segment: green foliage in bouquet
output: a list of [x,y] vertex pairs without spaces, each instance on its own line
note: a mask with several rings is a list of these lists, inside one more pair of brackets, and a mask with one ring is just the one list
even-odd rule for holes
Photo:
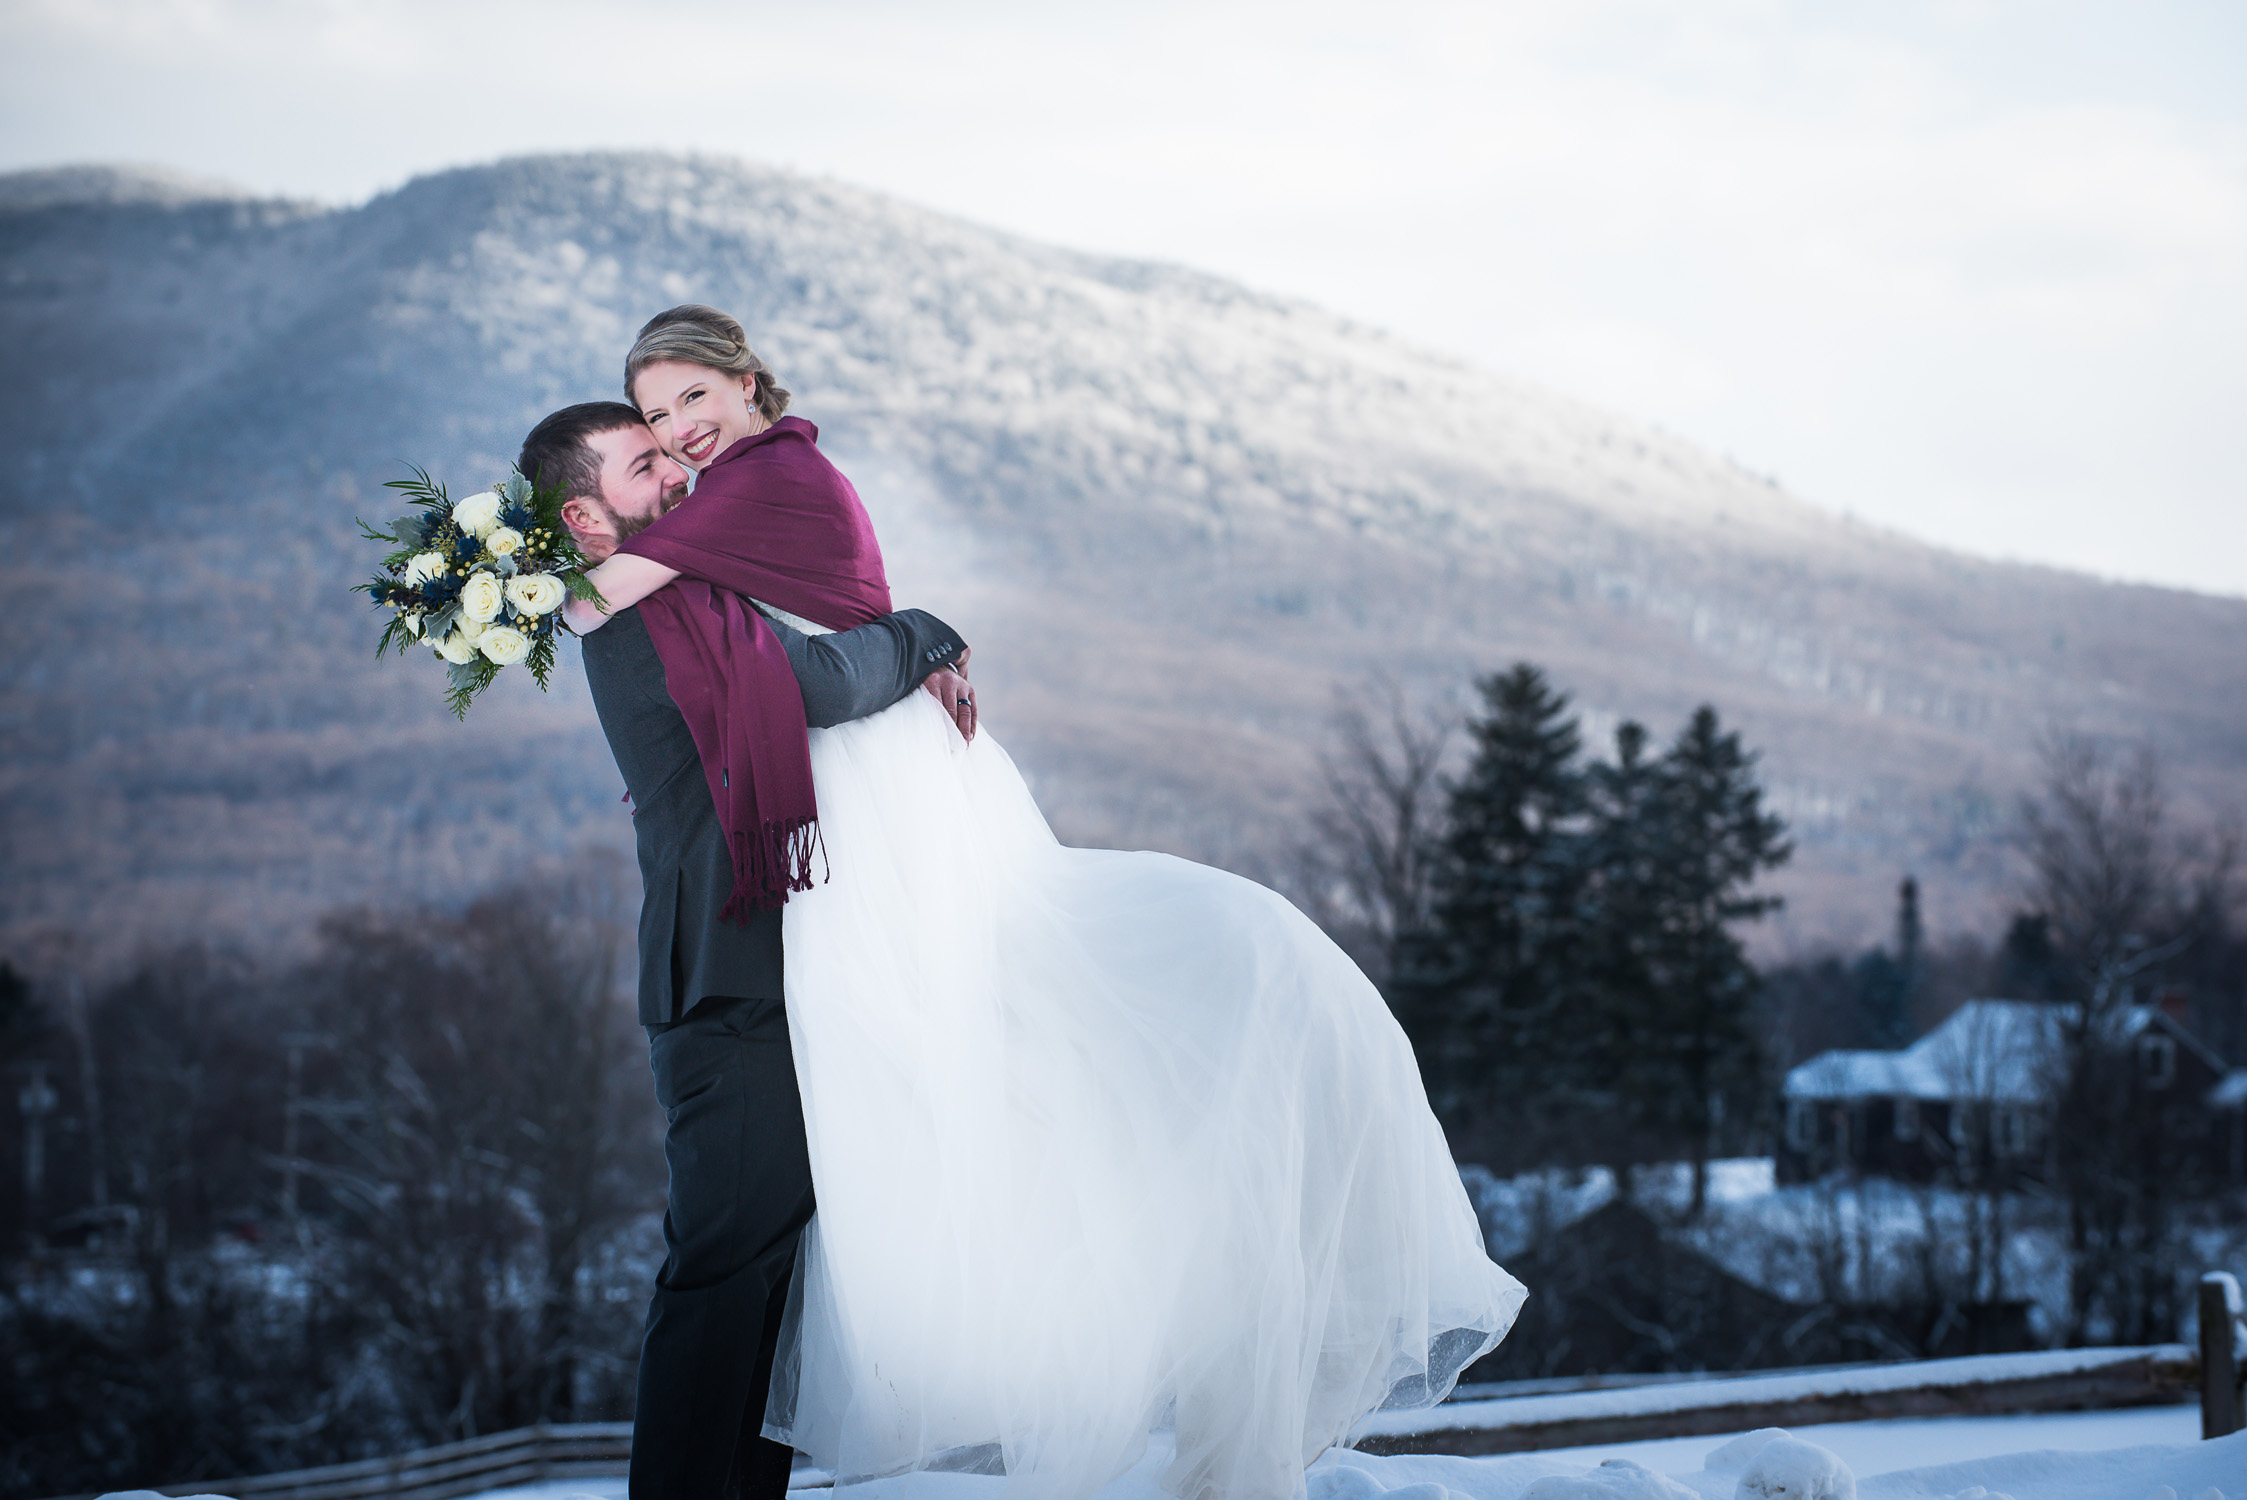
[[425,471],[415,467],[412,478],[387,482],[410,498],[415,508],[382,529],[359,520],[362,535],[389,548],[373,581],[354,588],[393,612],[377,644],[377,656],[423,641],[448,665],[446,704],[463,719],[472,700],[509,665],[526,665],[542,690],[547,687],[558,633],[568,629],[560,610],[569,597],[601,602],[598,591],[586,576],[586,563],[560,513],[566,497],[558,490],[540,490],[518,472],[490,489],[452,501]]

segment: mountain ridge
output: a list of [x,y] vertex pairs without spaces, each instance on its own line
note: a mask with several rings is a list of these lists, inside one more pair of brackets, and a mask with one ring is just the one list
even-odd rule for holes
[[[0,431],[23,462],[0,487],[11,596],[29,600],[0,637],[11,768],[0,806],[11,846],[55,849],[0,885],[0,933],[207,899],[250,920],[412,890],[448,899],[523,861],[624,844],[607,760],[569,660],[554,696],[501,692],[464,729],[437,721],[434,673],[362,660],[372,629],[336,599],[372,563],[348,516],[387,514],[381,483],[416,461],[458,485],[496,478],[533,420],[567,401],[615,395],[623,347],[645,314],[676,300],[709,300],[738,314],[877,517],[900,603],[935,608],[975,639],[994,729],[1015,750],[1065,836],[1158,846],[1272,875],[1301,836],[1337,694],[1386,676],[1433,700],[1518,656],[1546,664],[1602,730],[1628,715],[1665,730],[1706,699],[1757,746],[1804,853],[1783,879],[1802,936],[1881,917],[1893,878],[1912,868],[1954,926],[1986,918],[2006,889],[1994,836],[2049,724],[2160,741],[2188,806],[2237,805],[2247,776],[2247,679],[2220,645],[2247,624],[2247,603],[1950,552],[1829,513],[1682,439],[1207,273],[1050,247],[858,189],[721,159],[613,153],[524,158],[430,175],[353,208],[234,198],[13,207],[0,180],[0,313],[11,393]],[[553,763],[515,780],[474,762],[528,732],[551,745]],[[463,767],[437,789],[400,775],[394,761],[428,754]],[[188,757],[240,763],[232,778],[184,771]],[[359,830],[353,854],[319,831],[340,821]],[[117,847],[78,851],[93,826]]]
[[0,211],[19,211],[58,206],[98,206],[151,205],[171,208],[206,201],[254,201],[266,197],[239,184],[155,163],[81,163],[0,173]]

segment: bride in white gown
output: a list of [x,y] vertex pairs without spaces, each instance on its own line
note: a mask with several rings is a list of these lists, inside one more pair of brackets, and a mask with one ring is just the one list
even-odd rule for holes
[[[1344,954],[1284,899],[1255,883],[1169,855],[1069,848],[1056,842],[1011,760],[988,732],[966,741],[935,700],[916,694],[871,718],[809,733],[827,878],[785,905],[787,1007],[819,1209],[804,1242],[765,1429],[850,1484],[929,1467],[1004,1474],[1023,1496],[1087,1497],[1137,1463],[1153,1431],[1176,1433],[1163,1487],[1187,1500],[1285,1500],[1301,1491],[1304,1467],[1373,1408],[1439,1401],[1464,1367],[1502,1338],[1525,1294],[1489,1257],[1405,1039],[1378,993]],[[665,448],[700,468],[756,407],[700,415],[634,390]]]

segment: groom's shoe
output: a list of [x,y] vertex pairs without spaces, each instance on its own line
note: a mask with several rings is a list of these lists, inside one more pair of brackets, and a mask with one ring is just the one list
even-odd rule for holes
[[795,1456],[794,1449],[746,1430],[736,1452],[734,1465],[725,1500],[779,1500],[787,1494]]

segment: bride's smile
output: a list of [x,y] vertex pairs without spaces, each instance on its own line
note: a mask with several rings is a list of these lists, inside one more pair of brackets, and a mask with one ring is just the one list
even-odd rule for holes
[[735,375],[686,361],[660,361],[645,366],[632,381],[632,396],[666,453],[699,472],[739,439],[765,430],[771,424],[757,404],[754,374]]

